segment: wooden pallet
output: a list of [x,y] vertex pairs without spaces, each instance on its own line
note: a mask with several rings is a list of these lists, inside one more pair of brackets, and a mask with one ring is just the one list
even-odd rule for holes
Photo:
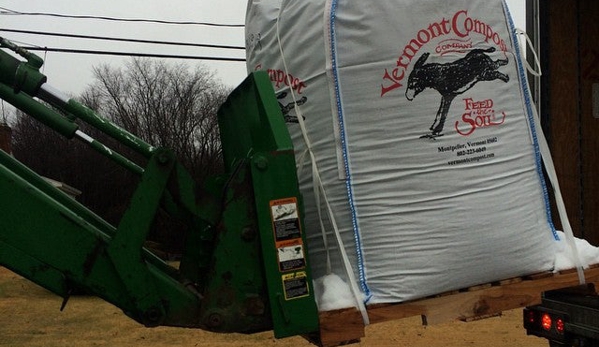
[[[498,315],[503,311],[540,304],[542,292],[578,286],[579,280],[576,270],[568,270],[557,273],[548,272],[529,276],[510,279],[463,289],[426,298],[402,303],[370,305],[367,310],[371,324],[421,315],[424,324],[435,324],[454,320],[469,321]],[[317,345],[327,347],[338,346],[358,341],[365,336],[365,327],[360,313],[356,308],[320,312],[320,336],[310,340]],[[599,263],[585,270],[585,279],[587,284],[599,289]]]

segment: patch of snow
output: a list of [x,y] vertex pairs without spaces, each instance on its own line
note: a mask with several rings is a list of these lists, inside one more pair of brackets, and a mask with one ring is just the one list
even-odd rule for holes
[[[558,235],[561,241],[556,241],[556,256],[554,268],[555,272],[576,268],[573,252],[567,243],[565,233],[558,231]],[[575,243],[583,266],[599,264],[599,247],[593,246],[583,239],[575,238]]]
[[350,286],[345,282],[337,274],[329,274],[314,280],[314,288],[317,304],[319,311],[327,311],[351,307],[357,307],[356,299],[352,293]]

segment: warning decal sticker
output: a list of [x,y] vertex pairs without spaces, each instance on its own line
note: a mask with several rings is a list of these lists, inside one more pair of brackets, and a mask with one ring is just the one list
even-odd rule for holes
[[285,295],[285,300],[297,299],[298,298],[305,297],[309,295],[309,289],[308,285],[306,272],[302,271],[283,275],[282,278]]
[[305,266],[305,260],[303,248],[303,244],[296,244],[287,246],[283,245],[277,247],[278,251],[279,266],[281,271],[289,271],[304,268]]
[[276,242],[284,241],[301,238],[301,233],[299,223],[299,219],[297,205],[297,198],[290,198],[288,199],[284,199],[271,201],[270,204]]
[[293,271],[305,268],[306,264],[305,256],[300,226],[297,199],[293,198],[274,200],[270,202],[271,213],[279,266],[281,272]]

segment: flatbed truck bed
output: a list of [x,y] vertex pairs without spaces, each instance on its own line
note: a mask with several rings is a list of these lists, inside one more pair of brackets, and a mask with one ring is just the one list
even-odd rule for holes
[[[371,305],[367,307],[370,323],[373,324],[415,316],[421,316],[423,324],[436,324],[451,321],[470,321],[499,315],[504,311],[542,304],[545,293],[567,288],[580,287],[578,276],[576,269],[571,269],[555,273],[546,272],[494,282],[445,293],[422,299],[394,304]],[[356,309],[355,308],[320,312],[320,340],[318,344],[322,346],[336,346],[344,344],[350,341],[356,341],[365,335],[365,327],[360,312]],[[597,290],[599,283],[599,264],[594,264],[584,271],[588,295],[597,295]]]

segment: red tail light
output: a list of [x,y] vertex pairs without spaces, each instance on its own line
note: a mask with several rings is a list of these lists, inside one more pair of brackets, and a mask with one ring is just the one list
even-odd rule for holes
[[536,307],[531,307],[525,308],[523,318],[524,327],[527,331],[527,334],[543,337],[557,341],[566,341],[568,334],[566,331],[568,319],[568,316],[563,312],[548,308],[535,306]]
[[551,330],[552,326],[552,320],[551,316],[547,313],[543,313],[541,319],[541,326],[544,330],[549,331]]
[[564,334],[565,326],[564,320],[560,318],[557,318],[556,323],[555,321],[555,325],[556,331],[560,334]]

